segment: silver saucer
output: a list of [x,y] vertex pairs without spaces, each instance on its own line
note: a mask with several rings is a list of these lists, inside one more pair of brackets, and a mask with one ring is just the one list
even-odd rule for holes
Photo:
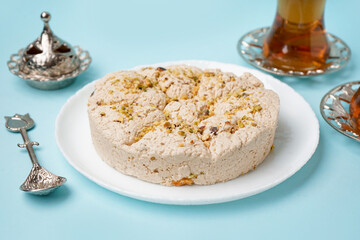
[[17,54],[10,55],[10,59],[7,63],[9,70],[14,74],[21,78],[25,79],[27,83],[31,86],[39,89],[43,89],[47,90],[63,88],[73,83],[76,77],[83,72],[88,68],[91,62],[91,58],[88,52],[83,50],[78,46],[74,47],[75,52],[78,57],[80,61],[79,67],[72,72],[67,74],[65,74],[59,77],[45,77],[40,75],[23,73],[20,69],[21,63],[22,65],[21,58],[23,54],[24,49],[20,49]]
[[357,130],[353,127],[354,125],[350,119],[349,110],[349,104],[353,95],[360,86],[360,81],[355,81],[338,86],[329,91],[322,99],[320,105],[320,111],[322,116],[328,124],[336,130],[344,135],[360,142],[360,137]]
[[273,74],[284,76],[290,76],[305,77],[325,74],[335,72],[343,68],[348,62],[350,58],[351,53],[349,46],[339,38],[327,32],[327,36],[330,48],[330,56],[327,61],[328,65],[326,69],[322,70],[316,70],[305,72],[307,73],[302,72],[292,71],[293,70],[286,71],[275,68],[264,66],[263,47],[262,48],[263,41],[266,35],[270,28],[268,27],[258,29],[254,30],[246,34],[238,40],[237,48],[238,52],[243,59],[250,64],[260,69]]

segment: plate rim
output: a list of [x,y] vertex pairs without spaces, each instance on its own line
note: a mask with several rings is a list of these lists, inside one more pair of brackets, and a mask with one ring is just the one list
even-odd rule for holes
[[[316,129],[314,143],[311,149],[308,149],[306,156],[302,157],[307,159],[298,164],[286,174],[267,184],[255,188],[245,193],[240,193],[225,197],[217,197],[210,199],[200,199],[194,200],[175,198],[177,199],[171,198],[165,199],[154,196],[150,197],[134,191],[131,192],[124,189],[120,190],[97,178],[88,173],[76,164],[66,152],[60,143],[59,135],[58,133],[60,120],[64,113],[64,110],[70,102],[98,80],[97,79],[87,84],[81,88],[74,94],[68,98],[61,108],[56,118],[55,125],[55,137],[57,145],[66,160],[74,169],[87,178],[98,185],[116,193],[132,198],[149,202],[156,203],[174,205],[203,205],[221,203],[233,201],[248,197],[265,191],[276,186],[292,176],[302,168],[311,158],[315,152],[319,144],[320,132],[319,120],[318,120],[314,111],[306,100],[290,86],[270,75],[257,70],[234,64],[214,61],[198,60],[180,60],[178,61],[170,61],[136,66],[130,69],[137,69],[145,66],[160,65],[185,64],[191,65],[198,64],[210,64],[219,65],[220,70],[224,66],[246,70],[265,76],[281,86],[286,88],[298,96],[309,109],[311,113],[311,117],[314,121],[314,129]],[[213,186],[211,185],[206,185],[199,187]],[[265,80],[270,86],[272,85]],[[262,78],[261,82],[265,82]],[[119,172],[119,174],[125,175]]]

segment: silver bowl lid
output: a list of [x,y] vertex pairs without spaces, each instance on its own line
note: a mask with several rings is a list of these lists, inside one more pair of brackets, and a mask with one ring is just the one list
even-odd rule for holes
[[73,47],[68,43],[57,37],[50,28],[49,23],[51,17],[48,12],[41,12],[41,18],[44,23],[43,31],[39,37],[25,48],[21,57],[21,63],[18,69],[25,74],[30,75],[38,75],[46,77],[59,77],[63,75],[68,74],[76,70],[80,65],[80,61]]
[[7,63],[10,72],[26,81],[31,86],[36,88],[49,90],[62,88],[67,86],[74,82],[75,78],[84,71],[87,70],[92,60],[88,51],[84,50],[79,46],[73,46],[54,35],[49,26],[50,16],[49,12],[43,12],[41,15],[44,25],[43,31],[39,37],[25,48],[20,49],[17,53],[11,55],[9,60]]

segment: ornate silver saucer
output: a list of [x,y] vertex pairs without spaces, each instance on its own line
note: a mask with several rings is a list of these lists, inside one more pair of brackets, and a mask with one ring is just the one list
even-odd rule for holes
[[355,81],[338,86],[329,91],[322,99],[320,105],[320,111],[322,116],[328,124],[336,130],[344,135],[360,142],[360,137],[359,132],[354,126],[349,114],[349,104],[353,95],[360,86],[360,81]]
[[77,76],[88,68],[91,62],[91,58],[88,52],[83,50],[78,46],[73,48],[70,44],[57,37],[50,29],[49,22],[51,17],[49,13],[43,12],[41,15],[44,25],[43,31],[39,38],[38,38],[24,49],[20,49],[17,54],[12,54],[7,64],[10,71],[19,77],[25,79],[27,83],[33,87],[46,90],[63,88],[73,83]]
[[330,56],[327,61],[327,67],[323,70],[319,70],[309,71],[305,73],[303,72],[291,71],[293,70],[286,71],[275,68],[269,67],[264,64],[265,60],[263,54],[263,49],[262,45],[265,37],[270,28],[268,27],[258,29],[254,30],[246,34],[238,40],[237,48],[238,52],[243,59],[250,64],[260,69],[273,74],[284,76],[290,76],[305,77],[325,74],[334,72],[339,70],[343,68],[348,62],[351,56],[351,51],[347,44],[337,37],[327,32],[327,36],[330,48]]
[[58,176],[48,171],[40,165],[33,149],[33,145],[39,145],[39,142],[31,142],[28,136],[27,131],[33,128],[35,124],[28,114],[22,115],[16,114],[13,116],[5,116],[6,122],[5,126],[8,130],[12,132],[20,132],[24,141],[24,144],[18,144],[18,147],[22,148],[26,148],[30,157],[33,166],[28,176],[24,182],[20,187],[20,190],[33,194],[38,195],[46,195],[50,193],[62,185],[66,182],[66,178]]

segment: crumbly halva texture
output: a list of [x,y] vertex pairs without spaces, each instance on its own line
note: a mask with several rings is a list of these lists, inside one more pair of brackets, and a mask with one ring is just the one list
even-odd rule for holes
[[88,102],[88,113],[93,143],[98,154],[109,165],[124,174],[130,175],[149,182],[176,186],[197,184],[204,185],[231,180],[254,169],[264,160],[271,150],[276,130],[279,110],[279,99],[277,94],[270,90],[265,89],[261,81],[248,72],[239,77],[231,73],[225,73],[217,69],[201,69],[183,64],[165,67],[147,67],[137,71],[120,71],[108,74],[97,82]]

